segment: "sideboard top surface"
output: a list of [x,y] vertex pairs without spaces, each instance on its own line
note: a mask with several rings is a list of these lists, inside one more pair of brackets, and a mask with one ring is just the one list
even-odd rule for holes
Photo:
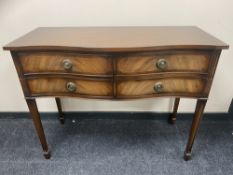
[[138,51],[148,51],[170,49],[227,49],[229,46],[220,40],[198,28],[194,26],[149,26],[147,27],[40,27],[17,39],[5,46],[4,47],[5,50],[10,50],[14,51],[21,50],[41,50],[45,49],[50,50],[65,50],[84,51],[105,52]]

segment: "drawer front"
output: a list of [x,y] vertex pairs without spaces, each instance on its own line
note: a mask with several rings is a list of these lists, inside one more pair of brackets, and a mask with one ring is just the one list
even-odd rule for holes
[[135,96],[152,95],[167,94],[176,95],[174,94],[195,95],[202,94],[203,91],[205,86],[205,81],[204,79],[200,79],[194,78],[196,79],[190,78],[166,78],[162,79],[142,80],[127,80],[119,81],[117,84],[117,95],[120,96]]
[[206,52],[206,54],[200,53],[201,54],[193,53],[177,53],[173,54],[165,54],[143,55],[134,55],[122,56],[118,57],[117,62],[117,70],[118,74],[138,74],[158,72],[178,72],[182,71],[193,72],[199,72],[206,73],[208,72],[209,62],[209,56]]
[[32,73],[55,72],[64,72],[86,74],[112,74],[112,62],[110,58],[111,57],[100,55],[83,54],[69,53],[62,53],[64,52],[58,53],[43,52],[37,53],[31,52],[27,53],[20,53],[19,56],[21,64],[23,68],[24,73]]
[[75,79],[59,78],[37,78],[33,79],[28,79],[27,81],[30,92],[33,95],[49,95],[53,96],[58,95],[66,95],[71,96],[80,95],[101,96],[112,96],[113,91],[112,86],[112,82],[109,80],[79,80]]

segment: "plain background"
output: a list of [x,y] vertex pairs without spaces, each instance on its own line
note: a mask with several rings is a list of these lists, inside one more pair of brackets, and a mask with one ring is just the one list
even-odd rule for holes
[[[223,50],[219,63],[205,112],[227,112],[233,95],[233,52],[231,48],[233,45],[233,0],[195,0],[191,1],[183,0],[89,0],[0,0],[0,47],[37,27],[52,26],[155,26],[184,25],[195,25],[215,36],[230,45],[230,49],[231,50]],[[151,111],[166,112],[171,110],[173,98],[169,98],[149,99],[119,102],[81,99],[67,99],[61,101],[65,111],[72,111],[76,110],[83,111]],[[16,72],[9,52],[0,49],[0,112],[6,111],[10,112],[19,111],[28,111]],[[43,111],[56,111],[54,99],[50,98],[38,99],[39,110]],[[194,110],[195,100],[189,99],[182,99],[179,111],[186,112],[190,112]]]

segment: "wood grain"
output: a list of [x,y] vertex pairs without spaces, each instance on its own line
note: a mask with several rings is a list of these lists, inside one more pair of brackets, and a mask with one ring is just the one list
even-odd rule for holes
[[[62,94],[60,93],[72,95],[74,96],[79,94],[83,95],[104,96],[112,96],[112,91],[113,93],[112,86],[112,82],[107,80],[104,81],[84,80],[70,79],[58,78],[38,78],[34,79],[27,79],[31,94],[46,94],[52,96],[56,96],[56,94]],[[68,82],[72,82],[76,84],[77,88],[75,92],[69,92],[66,87]]]
[[[88,54],[69,53],[61,52],[21,52],[23,53],[19,53],[19,58],[23,68],[24,73],[41,73],[50,72],[57,73],[61,72],[91,74],[112,74],[112,60],[107,56],[95,54],[96,55]],[[63,66],[63,61],[66,59],[70,60],[73,65],[71,69],[69,70],[65,70]]]
[[44,157],[47,159],[49,159],[51,155],[50,154],[50,153],[46,139],[44,131],[40,117],[40,114],[39,114],[37,106],[36,101],[35,99],[27,99],[26,101],[30,112],[32,117],[35,128],[41,144],[43,151]]
[[168,122],[171,124],[175,124],[177,117],[177,113],[180,101],[180,98],[175,98],[174,105],[173,106],[173,110],[168,119]]
[[5,46],[4,49],[9,50],[63,50],[88,51],[89,52],[118,52],[145,51],[175,49],[225,49],[229,47],[228,45],[197,27],[193,26],[149,26],[147,27],[44,27],[38,28]]
[[[119,100],[154,97],[176,97],[171,121],[175,121],[180,97],[197,98],[198,100],[192,125],[184,157],[186,161],[191,158],[192,147],[200,124],[205,105],[207,100],[221,51],[229,47],[228,45],[207,33],[196,27],[170,27],[166,27],[59,27],[39,28],[29,33],[5,46],[4,49],[11,51],[14,62],[24,93],[25,98],[32,116],[44,153],[45,158],[49,158],[50,154],[48,148],[35,99],[37,97],[55,97],[61,118],[63,119],[62,111],[59,97],[75,97]],[[166,69],[159,69],[156,65],[157,61],[162,58],[168,63]],[[70,70],[65,70],[63,63],[64,59],[71,61],[73,66]],[[73,89],[67,87],[68,82],[74,83],[68,87],[78,87]],[[156,90],[155,85],[159,85]]]
[[[186,150],[184,158],[187,160],[191,158],[192,147],[199,127],[206,102],[208,97],[221,51],[229,46],[216,38],[196,27],[176,27],[171,27],[69,27],[39,28],[29,33],[5,46],[4,49],[10,50],[15,64],[28,106],[32,116],[44,153],[45,158],[49,158],[50,156],[35,98],[39,97],[54,96],[56,100],[60,114],[62,113],[59,98],[64,96],[71,97],[106,99],[118,100],[155,97],[168,97],[172,96],[176,97],[172,119],[175,120],[180,97],[198,98],[198,100]],[[167,61],[167,68],[163,70],[157,69],[156,62],[162,58]],[[71,70],[64,70],[63,59],[69,59],[73,65]],[[68,82],[75,83],[71,87],[78,86],[72,90],[66,86]],[[154,89],[154,85],[161,85]]]
[[[196,79],[172,78],[164,78],[164,79],[144,80],[139,80],[137,81],[133,80],[123,81],[119,81],[117,84],[117,95],[120,96],[134,96],[145,95],[162,94],[171,93],[175,94],[178,93],[197,94],[201,94],[203,90],[205,85],[204,80],[200,79]],[[161,82],[162,83],[164,87],[164,91],[160,93],[158,93],[154,90],[154,86],[157,82]]]
[[[182,52],[178,51],[180,52],[166,53],[156,53],[148,55],[143,55],[137,54],[131,55],[119,56],[117,60],[117,73],[120,74],[138,74],[143,73],[164,72],[179,72],[183,71],[192,72],[199,72],[206,73],[208,70],[209,63],[209,59],[210,57],[208,52],[204,53],[200,53],[192,51],[190,52]],[[167,64],[167,68],[163,70],[159,69],[156,65],[156,63],[161,59],[162,59],[166,60]]]
[[195,110],[195,112],[192,123],[190,130],[189,135],[188,143],[187,143],[184,155],[184,160],[186,160],[186,161],[190,159],[191,159],[192,149],[194,142],[196,136],[199,128],[200,126],[201,121],[203,117],[203,114],[205,106],[207,102],[207,100],[199,99],[198,98]]

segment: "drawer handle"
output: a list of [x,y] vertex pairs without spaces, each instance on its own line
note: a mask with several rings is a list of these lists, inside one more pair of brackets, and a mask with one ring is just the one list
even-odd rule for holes
[[155,82],[154,88],[155,92],[160,93],[164,91],[164,84],[163,86],[162,82],[157,82],[156,84]]
[[158,69],[163,70],[167,68],[167,61],[166,60],[162,58],[163,59],[159,59],[156,64],[156,66]]
[[73,65],[71,61],[69,59],[65,59],[64,61],[63,59],[63,66],[65,70],[70,70],[71,69]]
[[68,82],[66,86],[68,91],[71,92],[75,92],[77,88],[75,83],[71,82]]

